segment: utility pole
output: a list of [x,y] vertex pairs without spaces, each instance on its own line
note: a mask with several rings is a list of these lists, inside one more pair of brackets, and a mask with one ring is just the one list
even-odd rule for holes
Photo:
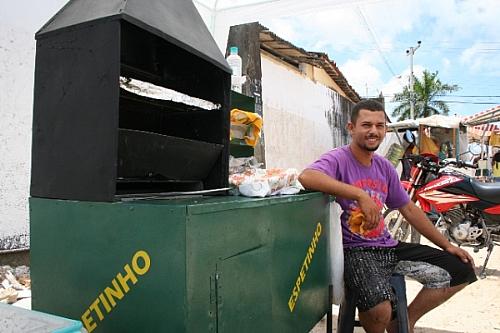
[[422,41],[418,41],[416,47],[410,47],[410,49],[407,49],[406,52],[410,57],[410,118],[413,119],[415,118],[414,110],[415,106],[414,89],[414,85],[413,64],[413,56],[416,50],[420,47]]

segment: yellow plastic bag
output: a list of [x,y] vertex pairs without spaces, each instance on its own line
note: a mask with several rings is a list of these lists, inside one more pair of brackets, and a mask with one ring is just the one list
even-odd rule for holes
[[492,146],[500,147],[500,133],[492,133],[489,140],[489,145]]
[[420,153],[422,154],[426,153],[428,154],[432,154],[437,156],[440,150],[437,144],[428,136],[424,133],[422,131],[420,146]]
[[231,128],[231,138],[241,138],[245,140],[246,144],[250,145],[253,147],[255,147],[259,139],[263,124],[263,120],[258,114],[244,111],[237,109],[232,109],[230,114]]

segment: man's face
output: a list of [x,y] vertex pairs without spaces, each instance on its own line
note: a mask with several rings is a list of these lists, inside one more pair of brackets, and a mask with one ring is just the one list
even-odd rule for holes
[[359,112],[358,117],[355,123],[349,122],[348,124],[348,128],[352,137],[352,142],[362,149],[371,152],[377,150],[385,136],[386,132],[386,124],[385,113],[382,111],[373,111],[362,109]]

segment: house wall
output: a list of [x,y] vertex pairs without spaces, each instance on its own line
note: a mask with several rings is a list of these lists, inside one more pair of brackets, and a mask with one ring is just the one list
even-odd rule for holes
[[27,201],[29,193],[31,142],[32,108],[34,64],[34,50],[35,46],[33,34],[26,30],[19,29],[9,25],[2,25],[0,37],[0,188],[0,250],[23,247],[27,245],[28,239],[21,235],[27,235],[29,230]]
[[348,98],[344,91],[336,84],[325,70],[321,68],[315,67],[313,66],[314,70],[314,74],[313,79],[317,82],[322,84],[330,88],[338,93],[345,98]]
[[300,72],[305,75],[310,79],[315,82],[319,83],[326,86],[339,93],[342,97],[348,98],[346,94],[342,90],[336,83],[323,68],[321,68],[305,63],[300,63]]
[[266,167],[296,168],[300,170],[315,160],[323,153],[335,147],[347,143],[346,125],[351,103],[344,98],[338,93],[320,83],[315,82],[297,68],[264,52],[261,56],[262,76],[262,88]]
[[24,1],[12,1],[2,7],[0,26],[0,196],[0,250],[18,249],[29,246],[29,216],[28,203],[30,179],[32,115],[33,109],[33,90],[35,47],[35,34],[68,0],[52,0],[50,1],[32,1],[28,3]]

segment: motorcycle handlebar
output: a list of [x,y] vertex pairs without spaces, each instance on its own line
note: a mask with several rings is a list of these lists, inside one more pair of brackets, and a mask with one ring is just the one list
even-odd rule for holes
[[467,162],[459,160],[457,161],[448,161],[444,162],[442,166],[453,165],[454,165],[460,168],[464,167],[465,168],[477,168],[477,165]]
[[424,157],[419,155],[408,155],[403,157],[399,159],[402,160],[410,160],[414,162],[415,163],[417,163],[424,159]]

